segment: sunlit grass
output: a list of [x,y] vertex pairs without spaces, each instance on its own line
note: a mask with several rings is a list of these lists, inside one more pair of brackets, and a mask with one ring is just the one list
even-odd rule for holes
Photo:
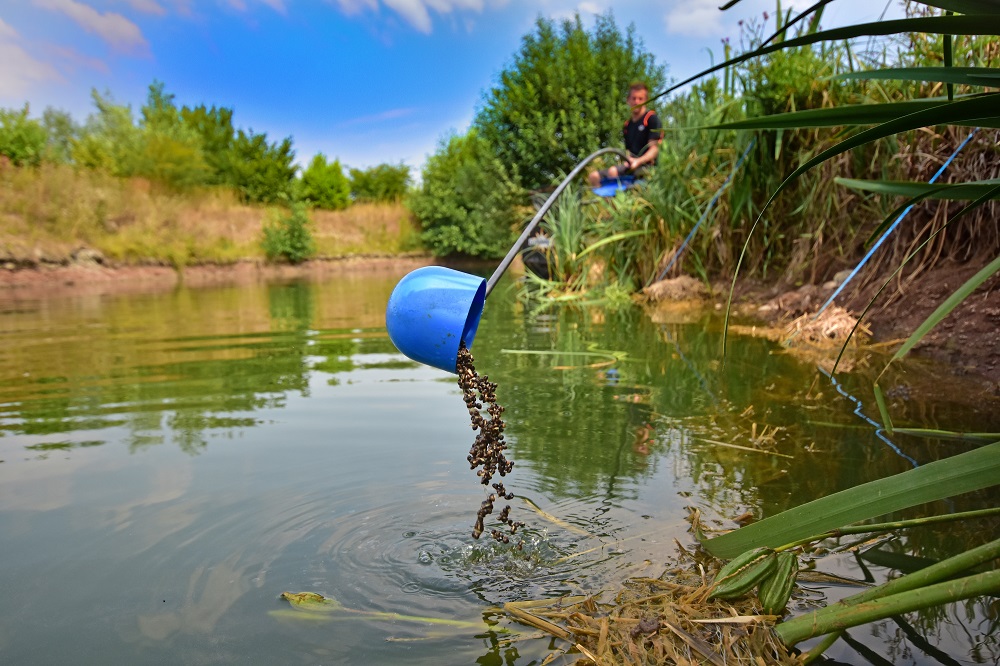
[[[288,213],[285,209],[242,205],[231,191],[215,188],[177,194],[141,178],[123,179],[68,166],[47,164],[37,168],[5,167],[0,182],[0,255],[8,259],[66,261],[81,247],[98,251],[111,261],[128,264],[163,264],[177,266],[207,263],[227,264],[243,260],[263,261],[264,254],[260,244],[264,222]],[[354,205],[343,211],[310,211],[311,229],[318,245],[318,257],[331,258],[362,254],[393,254],[419,249],[418,235],[408,211],[399,203],[384,204],[370,203]]]

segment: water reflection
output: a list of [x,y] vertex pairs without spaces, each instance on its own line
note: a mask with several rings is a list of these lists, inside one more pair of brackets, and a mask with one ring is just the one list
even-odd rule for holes
[[[721,520],[747,511],[759,516],[962,450],[966,445],[895,436],[889,445],[856,410],[872,409],[869,376],[841,376],[839,388],[820,372],[760,340],[740,339],[720,364],[720,321],[700,310],[650,318],[636,307],[610,313],[594,307],[536,311],[497,290],[486,309],[474,350],[477,368],[498,383],[515,470],[505,484],[518,495],[511,516],[528,524],[523,555],[468,536],[484,491],[464,460],[474,437],[454,377],[409,361],[396,352],[383,331],[383,307],[399,275],[344,276],[331,282],[291,281],[119,296],[0,300],[0,529],[6,568],[0,575],[0,653],[15,661],[71,662],[83,649],[99,651],[102,661],[154,662],[287,661],[447,663],[539,663],[546,647],[505,641],[505,625],[433,636],[425,626],[337,620],[320,627],[273,617],[282,591],[317,591],[364,610],[477,620],[502,601],[599,591],[629,575],[660,575],[676,539],[691,543],[685,519],[690,506]],[[886,553],[938,558],[996,533],[996,523],[911,533],[880,547]],[[1000,429],[995,413],[942,402],[927,410],[904,400],[902,414],[923,426],[978,430]],[[909,623],[936,645],[968,645],[948,634],[956,619],[926,615]],[[876,556],[840,564],[844,574],[884,576],[902,564]],[[886,655],[917,640],[883,623],[868,647]],[[911,513],[991,506],[996,494],[981,491]]]

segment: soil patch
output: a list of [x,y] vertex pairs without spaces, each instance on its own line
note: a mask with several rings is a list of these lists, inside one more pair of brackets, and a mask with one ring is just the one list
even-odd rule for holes
[[28,268],[0,269],[0,288],[15,298],[31,298],[54,293],[70,295],[87,293],[114,294],[152,292],[172,289],[181,284],[194,287],[251,283],[279,279],[319,279],[347,272],[356,273],[401,272],[433,263],[432,257],[421,254],[407,255],[371,255],[309,261],[296,265],[278,265],[247,261],[232,264],[191,266],[180,269],[164,266],[108,266],[95,262],[77,262],[66,265],[41,264]]
[[[995,275],[978,288],[917,344],[910,356],[934,359],[950,374],[977,380],[988,395],[1000,398],[1000,275]],[[982,262],[957,263],[945,262],[910,281],[892,285],[883,292],[863,318],[860,328],[870,333],[870,342],[889,348],[898,347],[959,287],[982,267]],[[836,280],[820,285],[807,285],[794,289],[745,281],[739,283],[734,300],[734,310],[739,319],[759,328],[753,332],[782,342],[788,337],[790,328],[799,328],[819,310],[841,282]],[[655,284],[646,290],[647,297],[657,302],[653,314],[654,319],[676,313],[679,304],[695,299],[712,298],[718,308],[723,307],[729,291],[729,283],[714,284],[710,293],[701,293],[685,284]],[[868,285],[854,290],[846,289],[836,300],[854,317],[860,316],[878,287]],[[654,296],[665,296],[666,300],[657,300]]]

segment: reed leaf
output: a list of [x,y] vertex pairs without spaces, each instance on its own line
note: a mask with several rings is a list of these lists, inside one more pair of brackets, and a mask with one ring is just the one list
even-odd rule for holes
[[966,441],[976,441],[987,442],[1000,440],[1000,433],[978,432],[961,432],[924,428],[915,428],[895,427],[896,434],[947,440]]
[[775,548],[800,540],[806,537],[924,503],[1000,484],[1000,440],[980,448],[925,465],[893,476],[863,484],[813,501],[785,511],[729,533],[703,541],[704,547],[716,557],[731,559],[753,548],[764,546]]
[[922,4],[942,9],[952,11],[964,14],[1000,14],[1000,6],[993,0],[916,0]]
[[[857,104],[776,114],[742,120],[687,129],[792,129],[822,127],[831,127],[881,124],[913,113],[947,105],[949,101],[944,97],[922,99],[889,103]],[[968,99],[976,95],[959,96],[959,99]]]
[[[959,304],[984,282],[1000,270],[1000,255],[969,279],[944,302],[926,319],[917,328],[894,355],[886,366],[886,368],[894,361],[903,357],[935,326],[942,320]],[[885,368],[880,375],[885,372]]]
[[972,200],[988,195],[988,199],[1000,199],[1000,179],[994,179],[948,184],[931,184],[923,182],[901,181],[876,181],[836,177],[835,182],[850,189],[888,195],[914,197],[920,199],[924,198],[950,200]]
[[1000,591],[1000,569],[965,577],[883,597],[852,605],[835,604],[814,612],[800,616],[776,626],[774,631],[786,645],[791,646],[810,638],[902,614]]
[[578,260],[589,253],[609,244],[632,237],[649,234],[649,230],[634,230],[636,231],[621,232],[600,240],[590,245],[579,253],[575,256]]
[[759,48],[737,56],[700,72],[671,86],[664,91],[651,97],[651,102],[709,74],[760,56],[788,48],[794,48],[826,41],[837,41],[863,37],[883,36],[905,33],[917,33],[963,35],[975,36],[1000,34],[1000,12],[995,11],[989,14],[952,16],[939,16],[901,19],[852,25],[809,34]]
[[831,78],[837,80],[891,80],[936,82],[974,86],[985,86],[996,87],[1000,86],[1000,71],[994,68],[978,67],[908,67],[906,68],[886,68],[868,71],[842,73]]
[[854,605],[882,597],[915,589],[946,580],[980,565],[1000,557],[1000,538],[924,567],[908,575],[898,578],[844,599],[839,603],[845,605]]

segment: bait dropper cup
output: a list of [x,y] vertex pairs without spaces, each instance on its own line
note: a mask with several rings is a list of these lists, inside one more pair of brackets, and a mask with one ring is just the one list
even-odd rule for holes
[[412,360],[453,373],[457,373],[457,356],[461,342],[471,349],[479,324],[486,299],[544,215],[572,180],[591,160],[604,153],[614,153],[625,159],[626,153],[614,148],[604,148],[593,153],[578,164],[554,191],[539,209],[488,281],[484,278],[441,266],[428,266],[417,269],[404,276],[393,290],[386,307],[386,326],[389,337],[398,350]]

